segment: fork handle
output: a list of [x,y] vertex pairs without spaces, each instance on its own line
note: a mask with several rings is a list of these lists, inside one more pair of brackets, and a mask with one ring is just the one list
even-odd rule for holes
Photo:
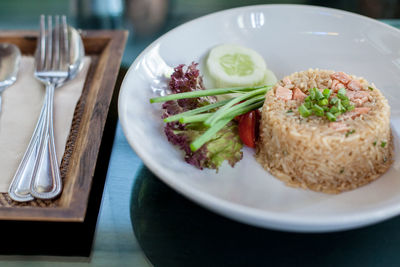
[[24,202],[29,201],[34,199],[30,193],[30,186],[32,178],[34,174],[35,162],[39,152],[40,140],[44,127],[45,118],[47,106],[47,95],[44,100],[38,120],[34,131],[31,138],[30,142],[24,155],[19,165],[8,190],[8,193],[11,198],[12,199],[19,202]]
[[41,136],[38,159],[36,162],[35,168],[36,176],[35,174],[30,185],[30,191],[32,196],[42,199],[50,199],[55,197],[61,193],[62,187],[61,177],[55,148],[53,120],[53,108],[55,84],[49,82],[46,86],[46,94],[47,98],[45,120],[44,125],[44,129]]

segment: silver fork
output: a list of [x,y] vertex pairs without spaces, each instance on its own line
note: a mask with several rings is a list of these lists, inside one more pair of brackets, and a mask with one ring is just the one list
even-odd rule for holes
[[57,86],[67,80],[69,73],[69,46],[67,22],[65,16],[61,16],[61,25],[59,16],[55,16],[55,25],[53,30],[53,20],[52,16],[47,16],[47,31],[46,28],[46,19],[43,14],[40,18],[40,36],[38,40],[38,45],[35,62],[36,64],[34,73],[35,77],[46,85],[46,91],[45,98],[37,125],[27,150],[23,158],[9,189],[9,194],[11,198],[17,201],[29,201],[34,197],[42,199],[50,199],[55,197],[62,191],[62,185],[59,167],[55,149],[53,123],[53,108],[54,90]]
[[61,192],[62,186],[60,171],[57,159],[54,140],[53,115],[53,110],[54,90],[58,84],[62,84],[68,78],[69,72],[69,62],[68,32],[66,16],[62,16],[62,26],[60,29],[60,17],[55,15],[55,26],[53,32],[52,21],[52,16],[47,17],[48,30],[46,35],[45,17],[41,16],[40,26],[41,30],[40,37],[40,51],[38,54],[36,69],[34,75],[46,85],[46,117],[44,129],[41,137],[38,158],[35,165],[36,172],[30,185],[30,189],[31,195],[37,198],[46,199],[54,198]]

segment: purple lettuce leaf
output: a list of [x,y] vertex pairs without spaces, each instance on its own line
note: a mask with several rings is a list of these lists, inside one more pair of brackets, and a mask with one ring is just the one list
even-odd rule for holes
[[[186,124],[182,124],[178,122],[170,122],[165,125],[164,131],[167,137],[168,141],[177,146],[184,152],[186,162],[200,169],[209,168],[218,170],[223,161],[227,160],[232,167],[243,157],[241,150],[242,146],[238,133],[238,128],[236,123],[232,122],[219,131],[213,139],[208,142],[195,152],[191,151],[190,147],[190,143],[205,132],[207,128],[201,124],[197,123]],[[193,63],[187,67],[182,64],[175,68],[169,83],[169,89],[171,93],[175,93],[188,92],[198,90],[204,90],[203,80],[197,67],[198,63]],[[165,102],[162,107],[164,111],[161,118],[163,118],[216,102],[216,97],[201,97],[199,98],[184,99]]]

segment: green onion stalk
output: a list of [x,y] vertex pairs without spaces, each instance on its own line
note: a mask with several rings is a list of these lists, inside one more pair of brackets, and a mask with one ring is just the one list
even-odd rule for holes
[[179,93],[150,99],[150,103],[158,103],[173,100],[201,97],[220,95],[234,93],[239,93],[239,96],[224,100],[171,116],[164,119],[164,122],[169,122],[178,121],[181,123],[202,123],[209,128],[200,136],[191,143],[190,147],[192,151],[196,151],[203,145],[214,137],[216,133],[236,117],[238,116],[259,108],[263,105],[266,93],[272,88],[272,85],[263,85],[265,86],[245,87],[224,88],[201,90],[190,92]]

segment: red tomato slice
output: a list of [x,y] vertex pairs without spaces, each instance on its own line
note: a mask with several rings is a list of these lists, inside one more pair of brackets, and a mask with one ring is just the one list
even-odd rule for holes
[[255,148],[255,144],[258,137],[258,130],[259,126],[260,114],[259,110],[254,110],[242,115],[240,115],[239,119],[238,117],[239,135],[242,141],[245,145],[250,147]]

